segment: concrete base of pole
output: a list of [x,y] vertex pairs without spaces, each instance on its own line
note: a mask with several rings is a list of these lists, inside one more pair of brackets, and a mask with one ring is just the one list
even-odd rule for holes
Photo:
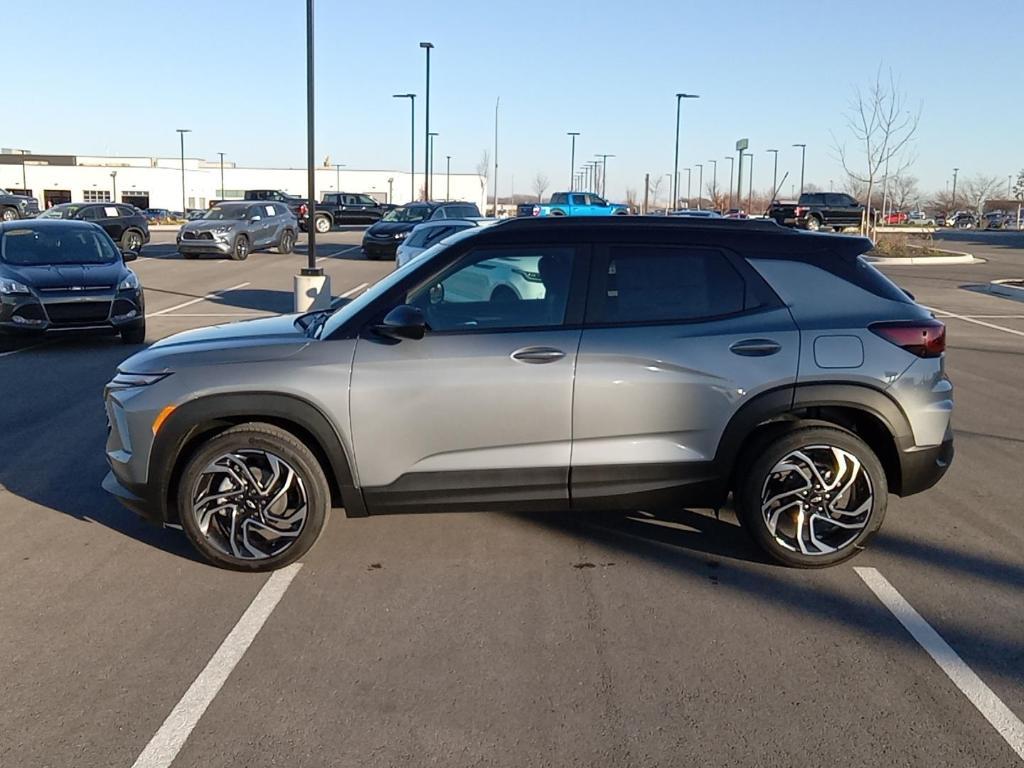
[[294,308],[296,312],[307,312],[312,310],[325,309],[329,307],[331,300],[330,277],[322,274],[316,275],[309,275],[301,274],[294,277]]

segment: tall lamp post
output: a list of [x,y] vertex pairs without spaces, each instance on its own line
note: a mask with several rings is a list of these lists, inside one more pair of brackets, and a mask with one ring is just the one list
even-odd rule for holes
[[717,198],[717,159],[709,159],[707,162],[711,163],[713,167],[713,173],[712,188],[711,201],[713,207],[715,204],[715,198]]
[[570,173],[571,180],[570,191],[575,191],[576,186],[575,171],[575,148],[576,138],[581,133],[572,131],[565,134],[571,137],[571,160],[570,164],[571,174]]
[[698,169],[699,174],[698,183],[698,191],[697,206],[698,210],[702,210],[702,194],[703,164],[695,164]]
[[[500,102],[500,96],[496,98],[494,129],[494,177],[493,181],[494,185],[494,217],[498,218],[498,169],[499,165],[498,160],[498,126]],[[486,214],[486,197],[484,201],[485,207]]]
[[225,197],[224,186],[224,152],[218,152],[220,163],[220,189],[218,197],[223,198]]
[[[667,195],[671,195],[672,178],[673,178],[671,173],[665,173],[663,176],[669,180]],[[666,204],[665,215],[668,216],[670,208],[667,196],[666,200],[667,200]],[[657,201],[655,198],[654,203],[656,207]]]
[[678,168],[679,146],[680,114],[681,99],[694,99],[700,97],[694,94],[680,93],[676,93],[676,109],[675,138],[672,193],[674,201],[678,199]]
[[315,126],[314,113],[315,99],[314,76],[314,0],[306,0],[306,76],[307,168],[307,221],[311,224],[307,228],[307,264],[294,279],[294,308],[297,313],[328,307],[331,301],[330,280],[316,264],[316,217],[315,178]]
[[727,156],[724,160],[728,160],[730,165],[729,186],[729,209],[733,209],[733,192],[734,166],[734,158],[731,156]]
[[425,154],[427,155],[424,160],[425,164],[425,200],[431,199],[431,186],[429,177],[430,169],[429,165],[430,161],[429,155],[430,143],[430,52],[435,46],[430,42],[420,42],[418,46],[425,50],[426,54],[426,79],[425,102]]
[[451,155],[446,155],[446,197],[445,195],[446,202],[450,200],[450,167]]
[[[432,190],[432,177],[434,173],[434,155],[433,151],[434,145],[434,138],[440,134],[436,132],[428,132],[429,145],[429,165],[428,165],[431,178],[427,183],[428,190]],[[427,199],[432,199],[432,191],[428,195]]]
[[[688,209],[690,205],[691,193],[691,189],[692,169],[688,167],[684,169],[687,173],[687,185],[686,208]],[[672,205],[673,211],[678,204],[678,200],[676,199],[672,201]]]
[[113,194],[112,201],[116,203],[117,201],[117,192],[116,183],[117,171],[113,170],[110,174],[112,180]]
[[340,167],[347,167],[346,164],[335,163],[334,166],[336,170],[336,191],[340,193]]
[[746,153],[746,157],[749,159],[748,174],[749,172],[748,187],[748,197],[747,214],[750,215],[752,208],[752,197],[753,175],[753,169],[754,157],[753,153]]
[[175,130],[179,133],[180,139],[181,155],[180,153],[181,163],[181,174],[182,196],[182,214],[183,216],[186,210],[186,192],[185,175],[184,152],[184,134],[191,132],[191,129],[179,129],[181,128]]
[[791,146],[801,148],[801,162],[800,185],[800,194],[802,195],[804,191],[805,164],[806,144],[804,143],[796,143]]
[[956,210],[956,193],[957,179],[959,168],[954,168],[953,173],[952,194],[951,205],[952,211],[950,212],[955,214]]
[[772,200],[773,202],[777,192],[777,175],[778,149],[768,149],[765,151],[774,155],[773,168]]
[[410,202],[416,201],[415,178],[415,102],[416,94],[412,93],[406,93],[404,94],[394,94],[392,98],[406,98],[410,100],[411,110],[411,150],[410,181],[411,185]]
[[613,154],[597,154],[594,156],[601,158],[602,163],[601,182],[601,194],[602,198],[606,198],[606,162],[609,157],[613,158],[617,156]]

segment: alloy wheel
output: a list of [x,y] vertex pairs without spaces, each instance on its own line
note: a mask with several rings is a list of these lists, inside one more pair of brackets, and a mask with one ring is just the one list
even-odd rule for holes
[[220,456],[209,463],[199,476],[192,493],[192,514],[199,531],[211,545],[223,554],[245,560],[262,560],[279,555],[291,546],[303,531],[307,519],[308,496],[301,478],[293,467],[279,456],[265,450],[237,450]]
[[761,496],[761,515],[768,532],[778,544],[789,550],[811,556],[829,555],[847,547],[857,538],[869,523],[874,506],[874,494],[869,474],[855,455],[836,446],[814,445],[793,450],[774,465],[763,484]]
[[14,221],[17,217],[17,213],[12,209],[8,208],[3,210],[1,217],[3,221]]

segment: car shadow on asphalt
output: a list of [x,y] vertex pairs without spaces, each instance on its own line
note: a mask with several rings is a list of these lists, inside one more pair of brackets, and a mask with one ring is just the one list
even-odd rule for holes
[[[640,561],[673,571],[688,585],[703,584],[771,605],[804,618],[847,628],[885,646],[918,649],[913,639],[867,589],[843,578],[837,583],[837,574],[851,575],[846,565],[819,570],[793,569],[767,562],[735,522],[684,509],[650,516],[636,513],[546,513],[512,514],[539,527],[602,547],[602,554],[569,565],[582,571]],[[993,584],[1012,589],[1024,585],[1024,569],[1019,565],[913,540],[883,530],[869,547],[919,567],[934,566],[943,578],[960,575],[989,580]],[[1024,640],[1018,634],[987,632],[955,614],[928,618],[937,632],[975,668],[1019,686],[1023,680],[1018,660],[1024,656]]]
[[278,314],[285,314],[294,312],[294,294],[290,291],[248,288],[228,291],[209,298],[210,303],[228,307],[232,307],[271,312]]

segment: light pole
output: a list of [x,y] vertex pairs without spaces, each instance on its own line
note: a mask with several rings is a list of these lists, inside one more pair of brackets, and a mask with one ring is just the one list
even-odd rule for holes
[[334,166],[336,170],[336,191],[340,193],[340,167],[346,167],[346,164],[341,164],[335,163]]
[[575,181],[575,149],[576,137],[580,135],[580,132],[567,132],[567,135],[571,137],[571,160],[570,164],[571,174],[571,182],[570,191],[575,191],[576,184]]
[[297,313],[327,307],[331,301],[330,280],[316,265],[316,256],[315,139],[314,39],[314,0],[306,0],[306,77],[307,167],[307,264],[293,280],[294,308]]
[[[496,99],[495,112],[494,135],[494,177],[493,181],[494,185],[494,217],[498,218],[498,169],[499,165],[498,160],[498,132],[500,99],[500,95]],[[486,196],[484,202],[486,214]]]
[[805,163],[806,143],[795,143],[791,146],[801,148],[801,163],[800,186],[800,194],[804,194]]
[[450,200],[450,167],[451,155],[446,155],[446,202]]
[[394,178],[389,176],[388,180],[389,189],[387,202],[390,204],[393,203],[393,184]]
[[699,176],[698,181],[698,188],[697,209],[700,210],[702,209],[702,194],[703,164],[695,164],[698,169]]
[[[691,196],[691,189],[692,169],[688,167],[684,169],[687,173],[687,187],[686,208],[689,209]],[[673,210],[678,204],[678,200],[672,200],[672,206]]]
[[956,193],[957,179],[959,168],[954,168],[953,171],[952,198],[951,203],[952,213],[956,213]]
[[1007,200],[1012,199],[1012,181],[1013,177],[1011,173],[1008,177]]
[[113,170],[110,174],[112,180],[113,192],[113,196],[112,201],[116,203],[117,201],[117,192],[116,183],[117,171]]
[[733,209],[733,189],[734,167],[734,159],[731,155],[724,158],[728,160],[730,165],[729,188],[729,203],[728,208]]
[[749,165],[748,172],[749,170],[748,189],[748,198],[747,213],[749,217],[752,210],[752,197],[753,175],[753,169],[754,157],[753,153],[747,153],[746,155],[749,159]]
[[707,161],[713,165],[713,174],[711,202],[713,207],[715,204],[715,198],[717,198],[717,159],[711,159]]
[[394,94],[392,98],[409,98],[411,107],[411,164],[410,168],[411,186],[410,202],[416,201],[415,180],[415,102],[416,94],[412,93],[406,93],[404,94]]
[[773,154],[774,158],[773,173],[772,198],[773,202],[777,192],[777,173],[778,149],[769,149],[765,151]]
[[602,163],[601,182],[601,197],[606,199],[606,162],[609,157],[613,158],[617,156],[613,154],[601,154],[599,153],[594,156],[601,158]]
[[424,199],[429,200],[431,196],[431,186],[429,176],[430,171],[429,164],[430,160],[429,156],[430,140],[430,52],[435,46],[429,42],[420,42],[419,46],[425,50],[426,54],[426,80],[425,103],[425,176]]
[[[191,129],[180,129],[176,129],[180,137],[181,155],[180,153],[181,163],[181,174],[182,196],[182,214],[183,216],[186,209],[186,191],[185,176],[184,153],[184,135],[189,132],[191,132]],[[312,2],[312,0],[308,0],[308,2]]]
[[218,152],[219,157],[220,161],[220,180],[221,186],[220,191],[218,196],[221,198],[225,198],[224,185],[224,152]]
[[676,111],[675,134],[674,160],[673,169],[673,181],[672,190],[673,200],[677,200],[678,184],[679,135],[680,125],[681,99],[694,99],[700,97],[694,94],[680,93],[676,93]]
[[[673,178],[671,173],[665,173],[664,176],[669,179],[669,184],[667,192],[668,195],[671,195],[672,178]],[[665,214],[667,217],[669,214],[670,207],[667,196],[667,201],[666,205]],[[656,207],[657,201],[655,198],[654,203]]]
[[597,170],[600,165],[600,162],[591,160],[586,163],[589,173],[589,187],[588,191],[592,193],[596,193],[597,181]]
[[[428,132],[429,145],[429,175],[432,177],[434,172],[434,154],[433,156],[434,138],[440,134],[436,132]],[[427,189],[432,191],[432,178],[427,182]],[[432,199],[432,194],[428,192],[427,200]]]

